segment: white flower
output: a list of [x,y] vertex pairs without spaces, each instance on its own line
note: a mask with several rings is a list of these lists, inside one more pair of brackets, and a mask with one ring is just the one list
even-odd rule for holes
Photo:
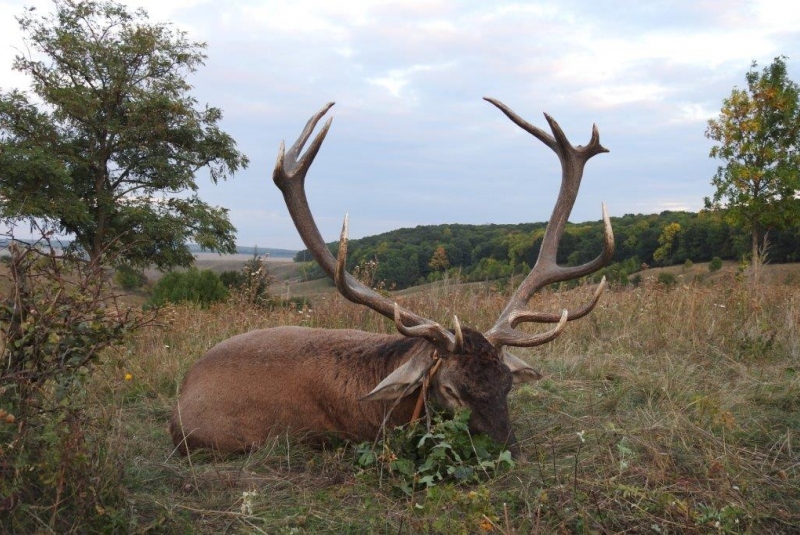
[[249,515],[253,515],[252,506],[252,500],[258,495],[257,491],[244,491],[242,494],[242,504],[240,509],[242,514]]

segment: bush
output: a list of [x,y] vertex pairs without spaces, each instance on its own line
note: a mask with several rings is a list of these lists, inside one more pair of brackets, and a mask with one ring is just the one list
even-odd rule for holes
[[709,270],[710,272],[714,272],[720,270],[722,267],[722,261],[720,257],[716,256],[714,257],[713,257],[709,264]]
[[184,272],[169,272],[157,282],[153,289],[153,293],[148,303],[151,306],[159,307],[167,303],[191,302],[206,307],[213,303],[225,300],[228,295],[228,291],[218,275],[210,270],[199,270],[192,268]]
[[691,269],[693,266],[693,261],[692,263],[691,259],[686,259],[683,266],[685,270]]
[[677,283],[677,278],[672,273],[666,272],[662,272],[658,274],[657,279],[658,283],[668,287],[673,286]]
[[229,290],[236,289],[245,285],[247,281],[247,277],[243,271],[239,270],[227,270],[220,273],[219,277],[224,286]]
[[16,242],[10,236],[7,296],[0,298],[1,345],[0,394],[0,522],[4,532],[74,532],[75,526],[97,532],[111,532],[125,529],[125,493],[120,484],[122,468],[117,457],[109,452],[107,440],[87,439],[91,428],[107,429],[87,407],[89,403],[85,384],[102,350],[122,344],[128,334],[149,323],[151,318],[131,309],[120,308],[104,266],[112,262],[88,263],[83,257],[52,247],[44,232],[42,239],[34,244]]

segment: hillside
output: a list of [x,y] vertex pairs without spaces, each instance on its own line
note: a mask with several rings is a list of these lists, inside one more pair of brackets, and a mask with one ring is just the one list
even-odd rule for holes
[[[466,225],[454,224],[406,228],[350,241],[348,252],[348,269],[352,271],[359,265],[377,261],[376,278],[391,287],[401,289],[440,279],[446,274],[470,281],[493,279],[524,273],[535,263],[546,223],[527,223],[512,225]],[[737,260],[749,251],[749,236],[728,224],[720,213],[663,212],[649,215],[628,215],[611,219],[615,236],[616,248],[612,263],[625,266],[624,271],[629,274],[642,263],[665,266],[694,262],[709,262],[714,256],[726,260]],[[593,259],[600,251],[602,244],[602,221],[567,225],[558,253],[558,263],[566,265],[577,265]],[[800,261],[800,227],[780,232],[770,232],[769,258],[773,263]],[[309,271],[308,278],[320,278],[326,276],[317,268]],[[304,250],[295,254],[295,260],[309,258],[308,252]],[[339,243],[330,243],[329,247],[335,256]]]

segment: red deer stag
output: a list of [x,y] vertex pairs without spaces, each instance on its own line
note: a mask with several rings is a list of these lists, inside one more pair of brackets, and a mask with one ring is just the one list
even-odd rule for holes
[[[213,347],[187,373],[169,428],[175,444],[182,453],[202,448],[224,452],[243,451],[261,446],[269,437],[286,432],[316,442],[333,436],[354,440],[376,439],[382,425],[395,426],[409,422],[415,414],[416,400],[422,389],[433,404],[448,411],[465,406],[471,410],[470,431],[487,434],[519,456],[519,447],[509,421],[507,397],[513,384],[540,379],[540,375],[523,361],[504,350],[504,346],[531,347],[549,342],[561,333],[567,321],[583,317],[595,307],[605,286],[604,278],[590,302],[582,308],[557,314],[528,311],[527,304],[536,291],[550,284],[585,276],[604,266],[613,255],[614,243],[611,225],[603,205],[604,249],[596,259],[580,266],[560,267],[556,262],[557,249],[579,189],[585,163],[596,154],[605,152],[595,125],[588,146],[572,146],[555,120],[545,114],[553,136],[525,121],[497,100],[486,98],[519,126],[557,153],[562,165],[562,185],[534,267],[518,288],[494,325],[483,334],[460,325],[455,317],[452,330],[417,315],[366,286],[345,271],[347,248],[347,217],[342,231],[338,259],[329,252],[310,211],[304,188],[305,177],[332,123],[330,117],[304,154],[300,154],[318,122],[334,104],[329,103],[310,119],[296,142],[286,153],[281,144],[273,176],[303,241],[321,267],[334,279],[339,292],[350,301],[363,305],[393,320],[400,335],[375,334],[356,330],[337,330],[288,326],[257,330],[230,338]],[[557,324],[547,332],[532,334],[515,329],[523,321]]]

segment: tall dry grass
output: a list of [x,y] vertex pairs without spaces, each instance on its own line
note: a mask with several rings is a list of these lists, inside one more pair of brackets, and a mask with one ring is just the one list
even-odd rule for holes
[[[394,332],[390,321],[333,295],[316,297],[310,308],[263,311],[232,302],[205,310],[178,306],[165,311],[162,328],[142,332],[122,353],[110,355],[93,379],[97,413],[115,424],[105,439],[114,444],[126,468],[123,482],[131,509],[124,511],[133,531],[159,531],[299,533],[338,532],[446,533],[491,531],[508,533],[593,532],[676,532],[793,533],[800,524],[800,460],[797,443],[800,422],[800,286],[785,280],[756,288],[730,273],[710,284],[695,282],[668,288],[646,279],[639,287],[611,288],[591,316],[570,324],[560,338],[544,347],[514,351],[545,374],[543,382],[517,389],[511,396],[512,419],[530,463],[519,465],[505,475],[475,487],[439,487],[407,499],[392,490],[391,477],[357,469],[347,446],[320,452],[278,437],[272,445],[252,455],[227,459],[175,456],[165,428],[183,373],[205,350],[227,337],[256,328],[292,325]],[[448,325],[455,313],[463,323],[484,330],[491,326],[507,299],[507,287],[446,283],[401,298],[403,306]],[[593,289],[583,287],[561,292],[544,292],[531,303],[532,308],[554,310],[586,302]]]

